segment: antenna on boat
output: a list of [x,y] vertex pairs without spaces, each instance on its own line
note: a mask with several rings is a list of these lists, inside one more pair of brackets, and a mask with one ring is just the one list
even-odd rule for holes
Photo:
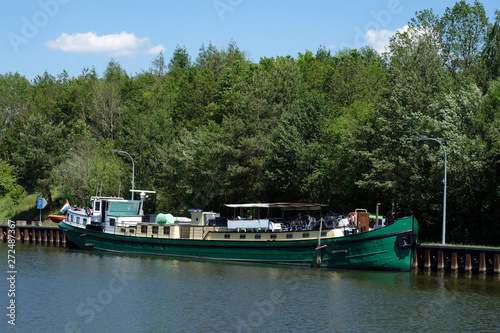
[[156,191],[140,190],[129,190],[133,193],[136,192],[140,193],[140,199],[141,201],[139,211],[139,215],[144,215],[143,209],[144,199],[148,197],[146,194],[147,193],[156,193]]

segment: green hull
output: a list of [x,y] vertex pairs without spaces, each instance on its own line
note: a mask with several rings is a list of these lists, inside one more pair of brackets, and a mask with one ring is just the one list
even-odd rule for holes
[[418,226],[417,221],[411,217],[399,220],[389,226],[371,231],[343,237],[322,239],[318,250],[318,240],[278,241],[197,240],[191,239],[167,239],[117,235],[109,234],[98,231],[76,228],[61,222],[59,225],[74,244],[82,249],[109,251],[210,259],[259,262],[282,264],[319,266],[326,267],[408,271],[411,267]]

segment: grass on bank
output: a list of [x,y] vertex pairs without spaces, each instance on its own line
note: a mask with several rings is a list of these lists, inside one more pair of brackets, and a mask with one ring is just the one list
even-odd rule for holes
[[[37,207],[37,200],[38,196],[34,195],[28,195],[23,198],[20,203],[16,205],[11,198],[7,196],[0,198],[0,221],[4,221],[9,220],[18,221],[18,220],[30,222],[31,221],[40,221],[40,211]],[[57,191],[53,191],[52,195],[53,203],[53,207],[52,211],[48,205],[41,211],[42,226],[47,226],[54,227],[58,224],[53,222],[47,216],[51,214],[61,214],[60,209],[62,207],[60,195]]]
[[437,245],[459,247],[478,248],[488,248],[497,249],[500,247],[496,246],[480,245],[476,245],[457,243],[447,243],[444,245],[440,243],[423,242],[420,244],[425,245]]

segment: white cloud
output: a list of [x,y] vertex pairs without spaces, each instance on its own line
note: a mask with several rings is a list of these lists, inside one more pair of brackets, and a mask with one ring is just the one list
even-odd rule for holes
[[165,53],[165,47],[161,44],[159,45],[150,47],[146,52],[148,54],[157,54],[161,52]]
[[161,44],[157,45],[153,45],[147,37],[138,38],[132,33],[128,33],[124,31],[119,34],[110,34],[99,36],[92,32],[71,34],[63,33],[57,39],[48,41],[45,45],[50,48],[65,51],[63,52],[84,53],[104,53],[116,56],[130,56],[142,53],[150,54],[165,51],[165,47]]
[[374,29],[368,30],[365,36],[367,44],[375,49],[378,53],[382,54],[390,44],[390,38],[398,32],[404,32],[408,30],[408,26],[407,25],[402,28],[398,29],[394,31],[383,29],[379,31]]

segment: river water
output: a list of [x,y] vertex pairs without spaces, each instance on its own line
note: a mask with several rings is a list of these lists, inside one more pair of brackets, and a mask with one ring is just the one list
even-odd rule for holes
[[0,259],[0,268],[6,277],[1,284],[3,317],[0,332],[406,332],[500,332],[500,280],[499,276],[422,272],[382,272],[249,264],[177,259],[165,257],[94,252],[71,249],[61,246],[25,244],[19,242],[15,244],[15,274],[8,266],[8,244],[1,242],[0,249],[4,259]]

